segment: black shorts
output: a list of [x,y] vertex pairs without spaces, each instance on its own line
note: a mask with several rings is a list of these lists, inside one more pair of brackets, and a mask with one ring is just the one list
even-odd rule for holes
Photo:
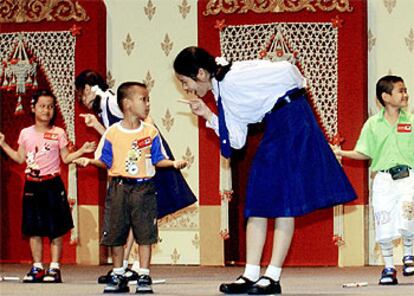
[[22,223],[22,234],[29,236],[36,236],[47,237],[50,239],[54,239],[63,235],[73,228],[73,222],[71,212],[63,182],[59,176],[49,180],[37,182],[26,180],[24,185]]
[[153,181],[149,180],[141,182],[128,182],[127,179],[116,177],[110,181],[106,198],[105,203],[103,232],[101,244],[108,246],[120,246],[125,244],[127,240],[130,228],[132,228],[136,242],[141,245],[150,245],[158,242],[157,211],[156,191]]

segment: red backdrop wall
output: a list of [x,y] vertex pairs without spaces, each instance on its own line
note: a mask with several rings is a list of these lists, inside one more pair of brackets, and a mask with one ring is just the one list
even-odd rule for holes
[[[104,75],[106,71],[106,8],[102,0],[82,0],[77,2],[86,10],[89,20],[85,22],[65,21],[30,23],[1,23],[1,33],[16,32],[67,31],[75,24],[82,29],[77,37],[75,55],[75,75],[87,68],[95,69]],[[0,260],[4,262],[31,262],[30,250],[27,239],[22,237],[21,230],[21,219],[22,187],[24,183],[24,165],[18,165],[1,153],[1,207]],[[17,117],[14,115],[15,99],[14,95],[1,90],[1,123],[0,130],[5,133],[7,142],[17,150],[17,139],[20,129],[33,124],[29,109],[30,96],[32,92],[27,92],[23,99],[25,114]],[[80,205],[97,205],[100,198],[105,197],[101,190],[105,190],[105,177],[95,169],[78,170],[78,201]],[[85,126],[78,113],[88,111],[75,102],[75,124],[76,146],[80,146],[85,140],[99,140],[98,134]],[[62,263],[76,263],[76,245],[69,244],[69,234],[65,236]],[[48,87],[47,81],[43,74],[39,74],[39,87]],[[67,184],[67,168],[63,166],[62,178]],[[56,125],[65,127],[60,113]],[[49,260],[48,248],[45,248],[45,261]],[[75,77],[68,77],[69,80]]]
[[[366,34],[367,10],[366,1],[350,1],[353,12],[338,13],[338,11],[324,12],[320,10],[316,12],[309,12],[305,10],[293,13],[270,13],[262,14],[250,12],[246,13],[223,14],[204,16],[207,0],[200,0],[198,8],[198,45],[206,49],[217,56],[221,55],[220,48],[219,31],[215,26],[217,21],[224,21],[226,25],[259,24],[277,22],[330,22],[338,16],[342,21],[342,25],[338,31],[338,131],[345,140],[342,147],[349,149],[353,147],[366,116],[367,105],[366,100],[367,66],[367,38]],[[291,248],[286,261],[285,265],[337,265],[338,259],[338,247],[332,242],[333,230],[333,212],[330,208],[301,217],[296,220],[296,229]],[[232,160],[234,195],[230,205],[230,239],[226,241],[226,262],[245,263],[245,222],[242,214],[247,175],[251,160],[262,132],[256,130],[250,133],[248,140],[249,145],[246,150],[244,155]],[[199,147],[200,155],[200,205],[220,205],[220,200],[218,192],[219,184],[218,176],[219,150],[218,142],[215,134],[204,126],[204,122],[200,121]],[[360,162],[344,161],[344,169],[357,192],[358,198],[353,204],[366,204],[367,196],[367,177],[365,165]],[[270,258],[271,237],[274,231],[269,226],[268,237],[262,262],[266,264]],[[214,108],[214,101],[211,97],[208,105]],[[210,152],[217,151],[216,155]]]

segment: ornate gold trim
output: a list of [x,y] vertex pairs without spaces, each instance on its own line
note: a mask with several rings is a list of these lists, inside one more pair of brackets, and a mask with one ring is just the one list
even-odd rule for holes
[[89,17],[83,7],[75,0],[0,0],[0,23],[27,23],[45,21],[53,22],[54,21],[68,21],[72,20],[77,21],[88,21]]
[[340,12],[350,12],[354,9],[350,5],[348,0],[209,0],[203,13],[204,16],[213,15],[217,15],[221,13],[228,14],[253,12],[256,13],[270,13],[293,12],[297,12],[302,10],[306,10],[310,12],[316,12],[319,10],[326,12],[336,10]]

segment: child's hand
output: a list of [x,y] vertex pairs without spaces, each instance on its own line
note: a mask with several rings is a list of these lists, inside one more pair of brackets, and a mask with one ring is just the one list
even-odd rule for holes
[[2,148],[5,142],[5,135],[4,134],[0,132],[0,145]]
[[81,157],[79,158],[78,158],[74,160],[73,159],[73,163],[82,167],[84,167],[88,166],[91,160],[91,159],[85,157]]
[[88,142],[88,141],[84,143],[81,149],[82,149],[83,153],[91,153],[95,151],[96,147],[96,143],[94,142]]
[[89,114],[82,113],[84,114],[80,114],[79,116],[84,118],[84,123],[85,121],[86,126],[90,127],[94,127],[99,123],[98,120],[95,115],[88,113]]
[[340,147],[337,145],[335,145],[329,144],[338,161],[341,161],[342,158],[341,151]]
[[188,162],[184,160],[176,160],[173,162],[174,168],[179,169],[185,168],[187,166]]

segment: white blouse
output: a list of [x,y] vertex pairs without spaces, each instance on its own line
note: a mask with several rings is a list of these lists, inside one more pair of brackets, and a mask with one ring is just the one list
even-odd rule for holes
[[[297,67],[286,61],[274,62],[266,60],[252,60],[233,63],[231,69],[226,75],[224,79],[220,82],[213,78],[212,82],[213,86],[212,90],[217,104],[219,92],[221,96],[223,107],[225,113],[226,125],[229,132],[229,138],[231,146],[236,149],[240,149],[245,145],[248,129],[247,124],[260,122],[276,103],[277,99],[293,88],[302,88],[306,86],[306,80],[301,74]],[[206,126],[215,130],[218,136],[218,117],[214,113],[209,122],[206,122]]]

